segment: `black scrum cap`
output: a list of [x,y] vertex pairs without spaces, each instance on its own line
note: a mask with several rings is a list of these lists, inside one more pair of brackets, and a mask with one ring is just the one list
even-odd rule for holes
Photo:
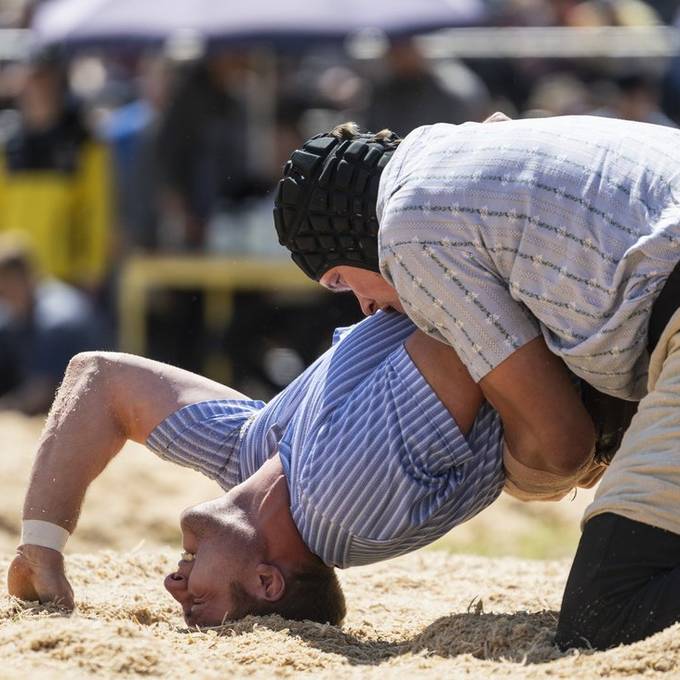
[[328,269],[338,265],[348,265],[379,272],[377,245],[378,224],[376,216],[376,205],[380,175],[399,142],[395,134],[379,140],[374,134],[360,134],[351,139],[340,139],[332,134],[320,134],[307,141],[301,149],[295,151],[286,165],[275,196],[274,220],[280,243],[291,251],[294,262],[312,279],[319,280]]

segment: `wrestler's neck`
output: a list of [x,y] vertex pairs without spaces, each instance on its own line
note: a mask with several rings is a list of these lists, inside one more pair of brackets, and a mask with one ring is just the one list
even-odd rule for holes
[[257,533],[263,537],[267,548],[267,559],[272,562],[285,562],[292,566],[298,566],[315,558],[302,539],[291,515],[288,484],[279,455],[277,454],[261,466],[259,470],[241,485],[241,492],[246,495],[242,498],[247,504],[247,512]]

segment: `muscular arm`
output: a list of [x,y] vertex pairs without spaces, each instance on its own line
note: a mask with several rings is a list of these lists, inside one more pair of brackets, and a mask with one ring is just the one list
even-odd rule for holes
[[76,356],[71,362],[44,428],[33,469],[24,507],[24,519],[40,519],[56,523],[70,531],[75,528],[85,491],[128,439],[143,443],[154,428],[166,417],[183,406],[207,399],[247,398],[234,390],[183,370],[136,356],[112,353],[87,353]]
[[482,379],[479,384],[485,396],[499,413],[503,422],[506,444],[515,457],[526,466],[559,474],[570,474],[581,468],[593,452],[595,441],[595,428],[561,360],[547,349],[541,336],[531,341],[515,352]]
[[[549,351],[534,321],[511,295],[505,282],[462,249],[438,245],[425,251],[417,241],[401,241],[391,232],[388,218],[382,245],[381,258],[405,311],[421,329],[435,329],[444,341],[456,349],[486,398],[498,412],[503,423],[507,444],[513,456],[527,467],[563,475],[575,474],[590,458],[595,442],[594,427],[560,359]],[[460,287],[469,291],[469,299],[461,295]],[[430,214],[423,214],[422,219],[426,221]],[[395,217],[396,230],[400,223]]]
[[453,348],[417,331],[406,342],[407,351],[420,371],[454,418],[464,434],[468,432],[484,399],[488,400],[500,414],[503,423],[506,444],[518,460],[528,467],[555,473],[569,473],[579,468],[592,450],[595,434],[592,422],[560,359],[548,351],[542,338],[535,339],[516,352],[476,384]]
[[472,378],[453,348],[428,336],[421,331],[416,331],[407,339],[405,346],[409,355],[423,376],[440,400],[451,414],[463,434],[467,434],[472,426],[478,411],[484,400],[482,391]]
[[[180,369],[136,356],[112,353],[82,353],[71,360],[42,433],[24,505],[23,518],[43,520],[57,524],[71,532],[75,529],[86,490],[128,439],[143,443],[154,428],[171,413],[188,404],[211,399],[246,399],[243,395],[227,387]],[[59,596],[69,604],[67,594],[50,592],[51,587],[31,576],[45,565],[46,574],[64,569],[61,555],[52,550],[35,546],[21,546],[17,557],[10,568],[8,583],[10,593],[26,599],[52,600]]]
[[[506,443],[515,458],[528,467],[555,473],[568,475],[579,470],[590,457],[595,444],[595,428],[561,360],[550,352],[541,337],[535,337],[506,358],[482,378],[479,383],[483,395],[498,412],[503,423]],[[405,306],[405,311],[422,327],[437,327],[452,346],[462,348],[488,335],[478,332],[473,339],[466,338],[455,321],[440,311],[460,298],[461,288],[441,286],[446,269],[456,274],[477,293],[484,292],[483,301],[493,300],[492,308],[502,318],[523,317],[505,286],[494,273],[474,266],[474,259],[457,258],[454,251],[437,250],[434,258],[423,257],[422,245],[417,241],[414,247],[406,246],[392,252],[389,225],[381,223],[382,245],[381,262],[389,271],[394,286],[400,297],[413,303]],[[502,113],[497,112],[485,120],[485,124],[503,123],[511,120]],[[414,282],[429,294],[422,297],[414,296]],[[445,301],[437,306],[430,304],[432,297],[442,297]],[[490,341],[502,347],[504,338],[498,336]],[[403,240],[403,234],[399,231],[397,240]]]

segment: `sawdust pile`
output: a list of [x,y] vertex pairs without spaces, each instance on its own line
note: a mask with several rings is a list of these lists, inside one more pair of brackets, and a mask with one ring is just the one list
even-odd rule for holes
[[[47,608],[27,606],[0,595],[0,677],[9,679],[162,677],[232,678],[236,677],[405,678],[507,677],[511,678],[680,677],[680,628],[676,626],[645,641],[605,652],[559,652],[551,643],[569,560],[539,561],[454,555],[438,551],[425,551],[381,564],[340,573],[350,609],[343,628],[283,621],[277,617],[251,618],[211,631],[186,630],[176,604],[162,589],[162,580],[178,559],[177,515],[184,505],[215,495],[215,486],[197,476],[159,463],[138,447],[130,447],[106,472],[89,494],[79,534],[68,547],[68,569],[79,603],[78,612],[69,618]],[[39,422],[0,415],[1,450],[0,463],[0,570],[5,574],[16,539],[21,503]],[[502,533],[507,507],[500,513],[489,515]]]

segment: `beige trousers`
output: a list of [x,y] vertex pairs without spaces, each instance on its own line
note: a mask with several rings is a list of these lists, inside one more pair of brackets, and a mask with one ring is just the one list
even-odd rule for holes
[[680,309],[668,323],[650,359],[647,396],[640,402],[638,410],[609,468],[603,476],[594,500],[586,510],[583,523],[597,514],[612,512],[627,518],[680,534]]

